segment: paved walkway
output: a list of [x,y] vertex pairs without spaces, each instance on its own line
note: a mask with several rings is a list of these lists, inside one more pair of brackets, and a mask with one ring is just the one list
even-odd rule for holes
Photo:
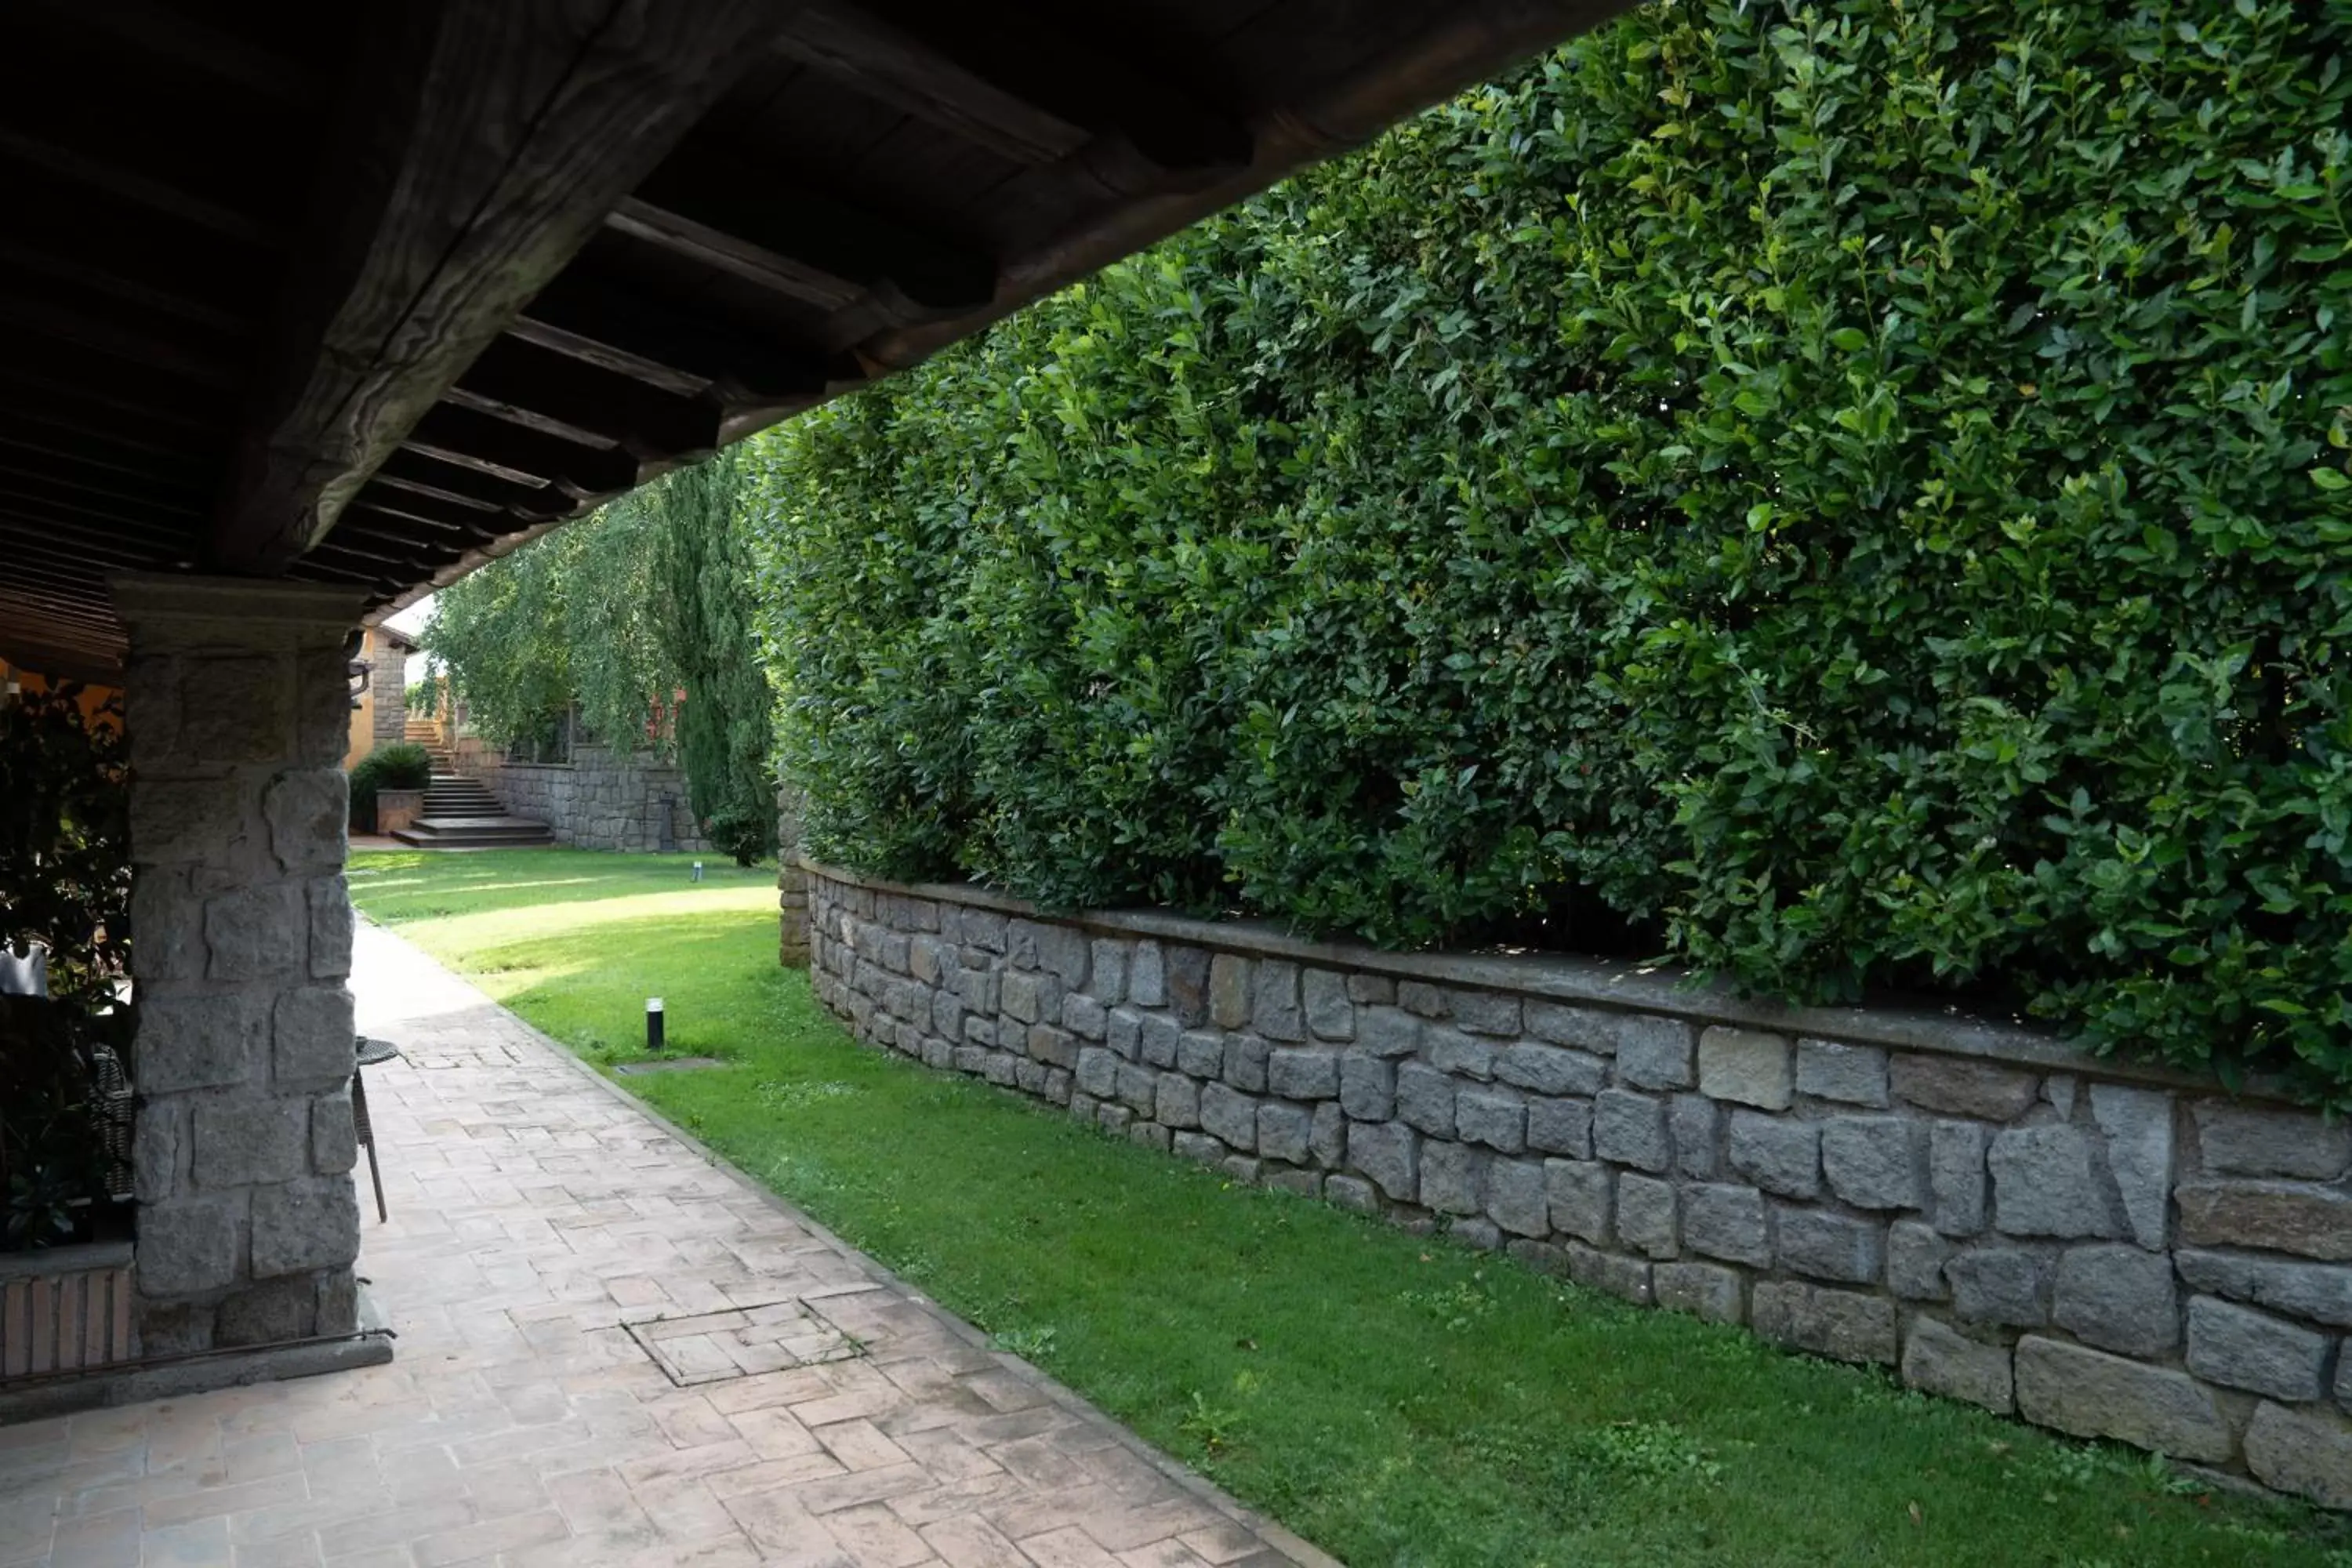
[[804,1568],[1179,1568],[1336,1564],[1225,1499],[805,1220],[700,1155],[519,1021],[399,939],[362,927],[355,978],[362,1030],[400,1041],[408,1059],[368,1072],[392,1220],[380,1227],[368,1206],[361,1269],[400,1341],[390,1366],[0,1429],[0,1564],[212,1563],[429,1568],[463,1562],[582,1568],[780,1563]]

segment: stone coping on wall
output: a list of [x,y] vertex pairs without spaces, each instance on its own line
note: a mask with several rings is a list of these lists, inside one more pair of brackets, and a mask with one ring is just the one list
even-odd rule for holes
[[133,1258],[133,1244],[128,1240],[104,1240],[25,1251],[0,1253],[0,1281],[51,1277],[67,1273],[129,1267]]
[[[968,883],[893,882],[803,857],[803,871],[845,886],[1182,944],[1626,1011],[1675,1016],[1701,1026],[1721,1024],[2063,1071],[2205,1093],[2221,1092],[2213,1079],[2154,1064],[2097,1055],[2046,1032],[1919,1004],[1848,1007],[1797,1006],[1740,995],[1727,984],[1699,981],[1680,966],[1563,954],[1489,954],[1393,951],[1298,937],[1265,920],[1204,921],[1157,910],[1050,911],[1018,898]],[[2251,1078],[2235,1090],[2239,1099],[2288,1100],[2291,1095],[2272,1079]]]

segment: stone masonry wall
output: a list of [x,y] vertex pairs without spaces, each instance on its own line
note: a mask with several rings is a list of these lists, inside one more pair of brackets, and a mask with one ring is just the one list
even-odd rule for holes
[[812,865],[806,887],[813,985],[863,1040],[1041,1098],[1110,1131],[1256,1182],[1512,1256],[1627,1299],[1736,1324],[1807,1353],[1894,1367],[1905,1384],[2081,1436],[2111,1436],[2345,1509],[2352,1501],[2352,1129],[2284,1106],[2233,1099],[2172,1076],[2087,1058],[2046,1037],[1924,1014],[1769,1007],[1589,961],[1389,954],[1149,914],[1051,920],[973,889],[877,885]]
[[404,741],[407,718],[405,687],[407,650],[379,629],[373,634],[369,689],[373,699],[372,725],[373,742],[377,747]]
[[345,638],[363,605],[358,592],[189,577],[119,578],[114,595],[131,642],[127,685],[137,1026],[132,1068],[138,1098],[133,1151],[138,1334],[144,1355],[158,1358],[353,1333],[359,1224],[353,1184],[352,918],[343,876],[347,787],[341,765],[350,718]]
[[800,795],[792,787],[780,784],[777,795],[778,821],[779,958],[780,967],[803,969],[810,966],[809,937],[810,922],[809,894],[810,878],[802,862],[802,814]]
[[635,755],[622,760],[603,745],[575,744],[568,765],[507,763],[486,751],[469,765],[512,815],[545,821],[558,841],[582,848],[646,853],[660,847],[664,795],[675,801],[668,813],[678,851],[705,853],[709,846],[694,821],[684,771]]

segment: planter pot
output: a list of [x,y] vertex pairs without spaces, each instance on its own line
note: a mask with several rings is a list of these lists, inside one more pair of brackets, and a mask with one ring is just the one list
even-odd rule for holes
[[23,1253],[0,1253],[0,1388],[16,1380],[100,1368],[131,1360],[137,1355],[131,1310],[133,1250],[131,1242],[116,1239]]
[[380,789],[376,796],[376,832],[385,834],[412,826],[422,815],[425,791],[417,790],[400,790]]

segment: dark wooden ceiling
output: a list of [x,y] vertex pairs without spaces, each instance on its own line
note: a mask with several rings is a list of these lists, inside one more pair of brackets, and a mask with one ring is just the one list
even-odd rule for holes
[[0,15],[0,655],[34,668],[106,679],[123,654],[105,582],[119,571],[228,572],[364,586],[379,609],[401,605],[677,463],[910,363],[1002,315],[1592,23],[1622,0],[448,0],[319,5],[313,0],[17,0]]

